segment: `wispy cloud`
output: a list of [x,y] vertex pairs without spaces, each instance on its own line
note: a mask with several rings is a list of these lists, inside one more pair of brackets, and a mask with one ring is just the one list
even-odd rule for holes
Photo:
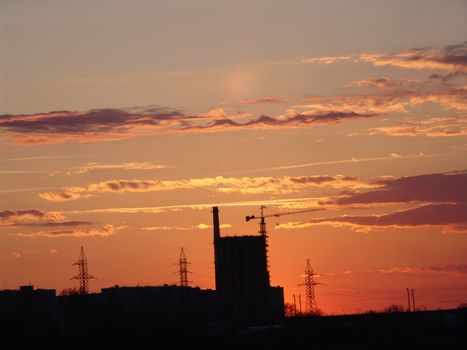
[[30,233],[19,233],[16,235],[20,237],[31,238],[37,238],[42,237],[49,238],[70,237],[74,238],[95,237],[108,237],[116,234],[120,231],[126,228],[126,226],[116,226],[109,224],[102,227],[89,229],[90,230],[79,230],[81,229],[73,230],[53,230],[41,231]]
[[70,227],[74,227],[82,225],[88,225],[92,222],[84,221],[68,220],[61,212],[46,212],[36,209],[30,209],[26,210],[21,210],[17,211],[9,210],[0,211],[0,227],[4,226],[13,227],[61,227],[65,226]]
[[432,118],[421,120],[410,120],[394,125],[374,128],[370,130],[370,134],[383,134],[393,136],[413,136],[440,137],[446,137],[463,136],[467,135],[467,117],[448,117],[444,118]]
[[296,61],[282,62],[287,64],[329,64],[352,61],[353,62],[365,62],[370,63],[376,66],[392,66],[409,69],[423,70],[444,70],[456,72],[467,72],[467,41],[459,44],[434,47],[430,46],[426,47],[409,49],[397,52],[387,53],[364,53],[357,55],[329,56],[313,57],[304,58]]
[[372,162],[389,160],[412,159],[439,156],[436,154],[404,154],[402,155],[394,153],[389,154],[391,155],[378,157],[358,158],[354,157],[349,159],[313,162],[298,164],[280,166],[274,167],[253,169],[236,171],[230,173],[238,173],[257,172],[261,171],[282,170],[287,170],[300,168],[313,167],[327,165],[350,164],[355,163],[368,162]]
[[421,80],[401,79],[392,79],[382,77],[384,78],[369,78],[361,80],[350,82],[343,87],[368,87],[380,89],[389,90],[411,88],[419,87],[422,83],[426,82]]
[[26,174],[42,174],[47,173],[46,171],[28,170],[0,170],[0,174],[3,175],[9,175]]
[[[74,210],[62,211],[62,213],[69,214],[103,213],[120,213],[131,214],[146,213],[155,214],[178,211],[187,209],[192,210],[203,210],[210,209],[214,206],[229,207],[258,207],[262,205],[277,206],[282,208],[289,209],[289,205],[314,202],[312,203],[319,203],[323,198],[305,197],[301,197],[299,198],[273,199],[264,199],[244,201],[231,201],[223,202],[201,203],[194,203],[164,206],[136,207],[115,207],[111,208],[89,209]],[[324,208],[320,208],[318,204],[313,208],[325,210]],[[290,207],[290,209],[295,209],[295,207]],[[306,208],[310,208],[310,206],[306,206]],[[296,207],[301,209],[304,207]]]
[[395,267],[379,269],[374,272],[385,274],[402,273],[438,273],[459,275],[463,275],[467,274],[467,265],[445,265],[447,266],[421,267]]
[[[467,110],[467,94],[465,86],[456,86],[445,84],[440,84],[432,79],[424,80],[413,80],[378,78],[370,78],[348,83],[345,87],[378,87],[378,93],[355,93],[342,95],[297,97],[284,97],[276,102],[293,103],[293,107],[286,110],[285,117],[274,120],[268,126],[268,118],[259,118],[248,123],[235,123],[231,124],[225,121],[219,121],[219,125],[210,125],[214,127],[230,127],[234,128],[258,126],[262,123],[270,128],[274,123],[292,126],[296,123],[298,116],[323,116],[341,113],[341,118],[337,120],[356,118],[362,119],[379,116],[397,112],[409,112],[412,107],[428,103],[434,103],[448,110],[461,111]],[[249,104],[264,104],[263,98],[254,98],[246,100]],[[301,121],[303,125],[317,123],[319,119],[310,118]],[[321,121],[327,121],[323,117]]]
[[348,55],[344,56],[329,56],[313,57],[305,58],[301,59],[298,63],[309,64],[313,64],[317,63],[324,64],[331,64],[344,61],[348,61],[353,59],[355,58],[351,55]]
[[467,72],[467,42],[455,45],[449,45],[442,47],[428,47],[411,49],[399,52],[393,53],[363,54],[359,55],[359,60],[365,62],[369,62],[377,66],[395,66],[409,69],[444,70],[464,72]]
[[167,168],[167,166],[150,162],[128,162],[109,164],[92,162],[87,164],[83,166],[73,168],[66,172],[67,175],[74,175],[83,174],[95,171],[108,170],[147,170],[162,169]]
[[153,226],[149,227],[142,227],[141,229],[145,231],[153,231],[168,230],[172,231],[173,230],[178,231],[178,230],[182,231],[191,230],[195,227],[192,226],[188,227],[180,226]]
[[20,157],[14,158],[4,159],[0,159],[0,162],[12,162],[20,161],[41,160],[52,160],[57,159],[74,158],[89,157],[92,155],[85,155],[81,154],[79,155],[61,155],[41,156]]
[[253,104],[272,104],[289,103],[294,100],[294,98],[287,96],[268,96],[264,97],[244,99],[243,99],[238,102],[240,104],[246,104],[244,105]]
[[397,112],[407,112],[410,107],[430,102],[438,104],[447,109],[458,110],[467,110],[467,96],[465,87],[450,87],[441,89],[425,91],[415,90],[392,90],[378,94],[359,94],[324,97],[308,97],[301,100],[302,104],[297,107],[313,110],[330,110],[353,111],[356,113],[370,113],[383,114]]
[[281,177],[225,177],[221,176],[180,180],[110,180],[92,184],[84,187],[69,187],[56,191],[43,192],[38,195],[45,200],[57,202],[66,201],[89,197],[101,193],[138,192],[150,192],[180,190],[186,190],[200,188],[212,191],[224,193],[232,193],[251,194],[268,193],[283,194],[297,192],[304,188],[316,186],[325,186],[344,189],[368,188],[374,186],[356,178],[339,175],[333,176],[301,176],[291,177],[287,176]]
[[[178,230],[183,231],[198,230],[202,230],[211,229],[213,225],[211,225],[200,223],[200,224],[193,226],[161,226],[143,227],[140,229],[147,231],[176,231]],[[228,224],[222,224],[221,223],[220,228],[227,229],[232,227],[232,225]]]

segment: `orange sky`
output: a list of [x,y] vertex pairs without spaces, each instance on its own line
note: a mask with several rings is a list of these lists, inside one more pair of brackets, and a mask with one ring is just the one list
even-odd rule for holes
[[74,263],[83,244],[89,259],[92,292],[113,285],[153,285],[178,282],[174,264],[183,246],[190,265],[192,285],[214,289],[211,206],[219,205],[223,235],[257,234],[258,222],[243,220],[266,204],[268,214],[317,209],[268,219],[271,284],[284,286],[287,303],[305,290],[301,285],[306,262],[309,258],[321,284],[316,287],[317,305],[327,314],[358,312],[397,304],[406,305],[406,288],[415,288],[416,306],[430,309],[456,307],[467,300],[467,107],[466,102],[467,46],[465,41],[467,7],[463,1],[359,1],[351,6],[346,2],[263,1],[249,2],[177,1],[173,2],[108,0],[71,2],[44,0],[39,8],[35,1],[0,3],[1,41],[0,78],[0,288],[14,288],[26,284],[59,290],[76,286]]

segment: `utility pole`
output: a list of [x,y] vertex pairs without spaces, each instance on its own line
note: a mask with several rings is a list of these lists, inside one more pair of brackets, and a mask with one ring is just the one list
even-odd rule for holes
[[408,306],[408,310],[410,313],[411,309],[411,305],[410,296],[410,292],[409,288],[406,288],[407,294]]
[[294,304],[293,302],[294,308],[293,307],[294,312],[294,316],[297,316],[297,312],[296,297],[294,293],[293,298]]
[[299,294],[299,308],[300,316],[302,316],[302,305],[301,298],[301,294]]
[[407,293],[408,307],[408,311],[415,311],[415,302],[414,289],[412,288],[413,289],[406,288]]
[[89,274],[88,273],[88,268],[87,259],[85,255],[83,246],[81,246],[80,255],[80,256],[77,262],[76,262],[71,266],[78,266],[79,271],[78,275],[75,276],[71,279],[78,279],[80,282],[79,294],[87,294],[89,291],[89,282],[87,282],[91,279],[95,279],[97,278]]

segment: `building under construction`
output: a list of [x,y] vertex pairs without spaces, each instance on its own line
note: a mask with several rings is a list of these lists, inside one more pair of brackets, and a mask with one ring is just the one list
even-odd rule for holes
[[271,287],[267,259],[267,239],[266,235],[224,237],[220,236],[219,213],[217,207],[213,207],[213,219],[216,287],[216,292],[221,313],[225,317],[236,323],[262,324],[280,320],[284,314],[284,300],[282,287]]

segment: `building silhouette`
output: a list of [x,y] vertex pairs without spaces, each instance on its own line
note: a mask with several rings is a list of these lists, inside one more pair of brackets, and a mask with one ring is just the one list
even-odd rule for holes
[[284,313],[283,287],[271,287],[267,259],[267,239],[266,235],[253,236],[220,237],[219,211],[217,207],[213,207],[213,223],[216,290],[220,312],[229,320],[237,324],[262,324],[282,320]]

